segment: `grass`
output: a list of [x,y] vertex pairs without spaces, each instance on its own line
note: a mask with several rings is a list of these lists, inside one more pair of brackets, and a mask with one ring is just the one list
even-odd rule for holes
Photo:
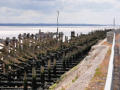
[[[88,86],[85,90],[91,90],[95,87],[96,90],[104,90],[104,87],[106,79],[105,79],[107,75],[108,66],[111,52],[111,48],[109,48],[105,57],[103,61],[95,71],[94,77],[92,78]],[[109,46],[110,46],[110,45],[109,44]]]
[[78,69],[78,65],[74,66],[71,70],[71,72],[77,70]]
[[72,81],[73,84],[78,78],[78,73],[76,76]]
[[94,77],[99,77],[103,74],[102,73],[99,67],[96,69],[96,71]]
[[[64,74],[60,77],[61,78],[57,80],[56,83],[55,83],[49,87],[49,90],[54,90],[60,81],[64,80],[64,78],[68,75]],[[64,90],[66,89],[61,89]]]
[[56,83],[54,84],[48,88],[50,89],[48,90],[54,90],[57,84]]

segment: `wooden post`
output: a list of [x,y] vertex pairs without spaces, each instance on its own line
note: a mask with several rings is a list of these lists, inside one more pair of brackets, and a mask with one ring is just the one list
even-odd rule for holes
[[50,82],[51,76],[51,60],[48,60],[48,78]]
[[24,76],[24,90],[27,90],[28,85],[27,82],[27,75],[25,71]]
[[36,79],[36,71],[35,67],[32,67],[32,90],[37,90]]
[[43,89],[44,87],[45,78],[44,73],[44,68],[45,67],[41,66],[40,71],[41,69],[40,74],[41,86]]

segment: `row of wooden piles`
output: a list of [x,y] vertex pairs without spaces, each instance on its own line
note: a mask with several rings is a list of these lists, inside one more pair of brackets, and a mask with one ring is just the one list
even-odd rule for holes
[[87,54],[93,45],[97,43],[100,40],[106,37],[106,32],[110,30],[99,31],[90,32],[89,34],[82,34],[75,36],[75,32],[71,32],[71,38],[69,41],[67,36],[66,38],[65,36],[65,40],[63,43],[63,33],[61,32],[57,34],[58,33],[44,33],[40,31],[36,34],[22,34],[18,35],[18,38],[13,37],[12,39],[8,38],[4,39],[2,44],[4,44],[4,48],[0,50],[0,60],[1,64],[0,79],[0,88],[5,89],[5,88],[9,89],[11,88],[22,89],[27,90],[28,88],[33,90],[42,89],[48,89],[50,85],[51,85],[56,82],[59,81],[60,76],[73,67],[79,63]]

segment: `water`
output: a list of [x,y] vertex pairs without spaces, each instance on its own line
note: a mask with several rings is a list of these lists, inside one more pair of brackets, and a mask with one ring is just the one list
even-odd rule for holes
[[[10,38],[19,36],[17,35],[21,33],[21,34],[26,33],[31,33],[29,34],[33,33],[34,34],[39,32],[40,29],[42,32],[56,32],[57,31],[56,27],[46,26],[42,27],[44,26],[26,26],[28,27],[22,26],[0,26],[0,38],[5,39],[6,37],[10,37]],[[59,32],[63,32],[66,37],[67,35],[70,39],[70,35],[71,31],[75,31],[76,33],[76,35],[82,33],[87,34],[89,32],[96,30],[103,30],[107,28],[107,29],[112,27],[104,26],[63,26],[65,27],[61,26],[63,27],[59,27]]]

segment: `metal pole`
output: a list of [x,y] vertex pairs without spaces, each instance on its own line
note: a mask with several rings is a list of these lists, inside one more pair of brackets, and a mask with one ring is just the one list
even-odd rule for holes
[[115,17],[114,16],[113,22],[113,24],[114,30],[116,25]]
[[58,35],[58,30],[59,18],[59,11],[57,11],[57,33]]

